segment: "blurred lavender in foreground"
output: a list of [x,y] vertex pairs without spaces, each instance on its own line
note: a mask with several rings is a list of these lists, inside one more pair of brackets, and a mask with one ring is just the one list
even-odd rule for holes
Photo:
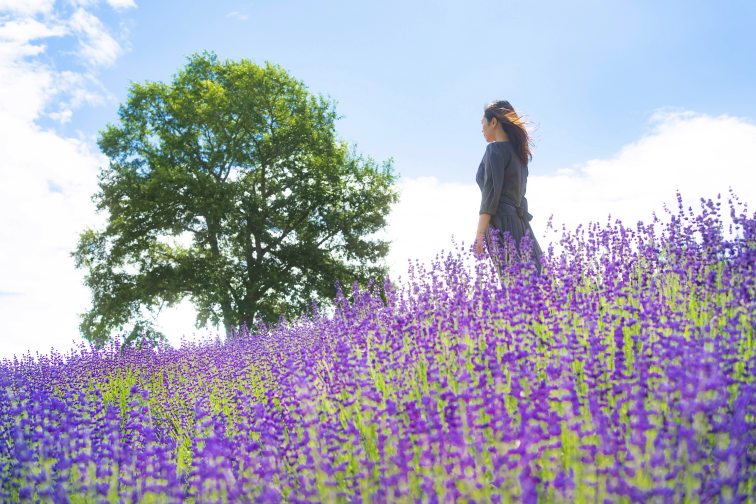
[[730,194],[728,213],[722,216],[721,199],[702,201],[700,212],[682,208],[649,225],[595,224],[562,234],[559,254],[547,253],[541,277],[527,261],[512,261],[500,281],[487,260],[473,264],[466,249],[440,256],[429,270],[415,265],[405,286],[375,286],[336,300],[336,312],[241,334],[233,340],[152,349],[84,348],[67,355],[27,356],[0,363],[0,501],[155,502],[415,502],[511,502],[682,502],[743,502],[754,498],[756,485],[756,347],[754,333],[756,216]]

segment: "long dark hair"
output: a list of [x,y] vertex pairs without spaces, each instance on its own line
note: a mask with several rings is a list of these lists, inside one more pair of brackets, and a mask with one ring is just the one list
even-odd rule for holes
[[517,114],[511,104],[506,100],[491,101],[485,108],[483,113],[489,123],[493,117],[496,117],[504,130],[508,135],[520,160],[526,165],[532,159],[531,146],[531,140],[525,127],[523,120]]

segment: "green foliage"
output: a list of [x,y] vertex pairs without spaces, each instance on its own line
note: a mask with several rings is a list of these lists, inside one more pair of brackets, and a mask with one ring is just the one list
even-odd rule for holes
[[109,219],[104,230],[85,229],[73,254],[77,268],[86,269],[86,285],[92,290],[92,308],[81,316],[80,330],[87,339],[101,345],[130,323],[134,323],[125,343],[142,338],[155,341],[164,337],[149,322],[164,305],[171,306],[188,297],[198,311],[196,327],[222,323],[229,335],[244,322],[249,326],[307,312],[313,299],[321,302],[335,297],[335,281],[348,285],[381,278],[387,272],[382,262],[388,251],[388,242],[370,236],[386,226],[385,218],[397,197],[391,160],[380,165],[362,156],[336,137],[334,126],[337,117],[334,104],[322,96],[311,95],[304,85],[270,62],[261,67],[247,60],[221,62],[212,52],[192,55],[170,84],[150,82],[132,84],[126,103],[120,107],[118,124],[107,125],[97,143],[110,162],[99,174],[99,192],[92,196],[99,212],[106,211]]

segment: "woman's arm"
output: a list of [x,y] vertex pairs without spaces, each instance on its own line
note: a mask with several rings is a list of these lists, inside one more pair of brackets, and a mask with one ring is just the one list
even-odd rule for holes
[[508,161],[503,155],[501,151],[494,148],[493,144],[489,143],[484,154],[483,165],[483,181],[481,189],[481,203],[479,211],[479,219],[476,234],[474,252],[480,258],[483,253],[483,242],[484,236],[489,226],[492,215],[496,213],[503,188],[503,183],[504,171]]
[[487,230],[490,224],[491,214],[485,213],[480,213],[479,217],[476,235],[480,235],[484,234]]

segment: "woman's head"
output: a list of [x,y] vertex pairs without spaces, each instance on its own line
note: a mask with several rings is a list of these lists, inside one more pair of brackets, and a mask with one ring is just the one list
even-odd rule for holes
[[506,100],[497,100],[489,103],[485,108],[482,120],[484,136],[488,142],[493,141],[497,129],[501,128],[506,133],[516,152],[523,163],[527,164],[532,158],[530,146],[531,141],[526,129],[522,120],[516,113],[511,104]]

